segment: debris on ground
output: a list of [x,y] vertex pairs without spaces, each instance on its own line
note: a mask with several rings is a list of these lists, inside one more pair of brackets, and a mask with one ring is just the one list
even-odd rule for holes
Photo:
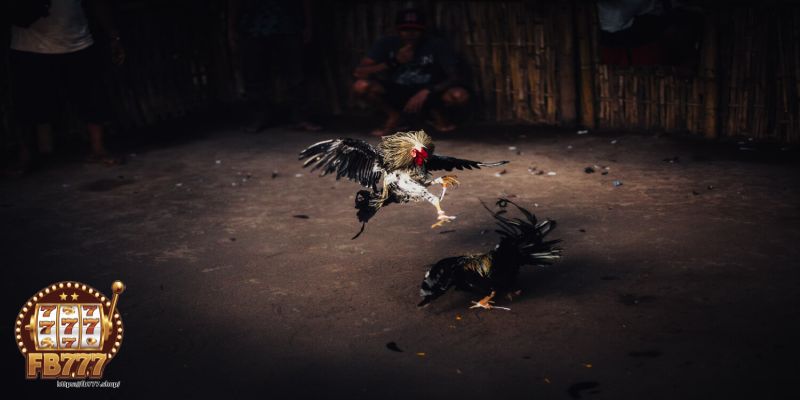
[[426,355],[426,353],[424,352],[417,352],[416,355],[420,357],[425,357]]
[[294,218],[303,219],[307,219],[311,218],[307,215],[303,214],[299,214],[297,215],[293,215]]
[[586,166],[584,170],[585,173],[590,174],[595,172],[595,168],[591,166]]
[[713,190],[716,188],[712,185],[708,185],[707,188],[709,190]]
[[578,135],[582,135],[587,134],[590,132],[587,130],[578,130],[577,133]]
[[618,141],[618,139],[615,139],[610,142],[612,144],[616,144]]
[[388,342],[386,345],[386,347],[390,350],[397,352],[403,352],[403,350],[401,350],[395,342]]
[[278,170],[273,170],[271,176],[272,179],[275,179],[279,174]]
[[515,146],[510,146],[509,145],[508,150],[513,151],[517,150],[517,147]]
[[454,232],[457,230],[443,230],[445,231],[440,231],[439,234],[445,234]]
[[554,176],[558,174],[554,171],[550,171],[546,174],[549,176]]
[[495,173],[494,176],[499,177],[507,173],[507,171],[508,170],[504,169],[500,171]]
[[215,164],[219,165],[220,164],[222,163],[222,160],[215,160]]
[[614,187],[618,187],[623,185],[623,182],[619,180],[614,180],[612,183]]
[[299,178],[303,177],[303,174],[302,173],[299,173],[295,174],[296,179],[297,178]]
[[680,160],[678,156],[676,156],[669,158],[665,158],[662,160],[663,162],[674,163],[679,163],[679,159]]

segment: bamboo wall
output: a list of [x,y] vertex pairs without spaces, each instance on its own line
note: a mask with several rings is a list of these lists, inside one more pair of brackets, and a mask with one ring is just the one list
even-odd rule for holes
[[[571,126],[575,124],[595,128],[685,132],[710,137],[748,136],[760,140],[795,143],[800,141],[798,98],[800,94],[800,6],[787,4],[759,7],[740,5],[710,9],[700,50],[700,62],[695,71],[669,67],[622,67],[599,64],[596,14],[593,2],[499,1],[428,1],[420,3],[434,22],[439,34],[448,38],[463,57],[470,74],[468,79],[480,105],[477,115],[491,121]],[[335,74],[340,98],[346,99],[351,69],[373,41],[391,30],[393,14],[406,2],[340,1],[332,1],[335,16],[330,46],[336,53],[349,55],[341,58]]]
[[[719,6],[708,13],[697,69],[689,71],[666,67],[622,67],[602,65],[598,61],[596,12],[592,1],[459,1],[429,0],[415,2],[426,11],[438,34],[450,40],[461,57],[475,104],[474,115],[483,120],[561,126],[584,126],[593,128],[680,132],[716,137],[749,136],[760,140],[795,143],[800,142],[800,5],[743,6]],[[129,59],[122,68],[111,68],[106,78],[118,128],[141,127],[235,100],[236,85],[225,43],[225,0],[190,1],[120,0],[120,22]],[[316,2],[317,72],[310,97],[323,113],[348,114],[359,109],[350,92],[352,69],[376,39],[391,31],[396,11],[410,2],[404,1],[380,1],[333,0]],[[0,124],[0,142],[6,149],[11,141],[4,122]],[[0,101],[0,122],[7,121],[7,101]],[[7,80],[3,78],[1,100],[7,99]]]

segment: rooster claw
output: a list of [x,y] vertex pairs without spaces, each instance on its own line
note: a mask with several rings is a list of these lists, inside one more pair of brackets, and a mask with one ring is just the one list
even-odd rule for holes
[[434,229],[440,227],[456,218],[455,216],[448,216],[443,213],[440,213],[437,218],[437,222],[431,225],[431,229]]
[[479,301],[472,301],[470,302],[474,304],[468,308],[472,309],[476,308],[491,309],[495,307],[491,304],[495,302],[493,301],[486,301],[483,300]]

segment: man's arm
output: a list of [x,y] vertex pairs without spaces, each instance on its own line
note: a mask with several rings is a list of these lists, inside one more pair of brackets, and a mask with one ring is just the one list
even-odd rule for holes
[[114,15],[111,4],[112,0],[92,0],[88,2],[88,9],[108,38],[110,43],[112,54],[112,61],[115,65],[119,65],[123,63],[125,59],[125,51],[121,44],[121,39],[119,31],[115,23]]
[[228,0],[227,21],[227,28],[228,42],[231,52],[236,53],[238,49],[238,39],[237,24],[240,16],[241,2],[240,0]]
[[356,78],[361,79],[365,79],[372,75],[389,69],[391,67],[385,62],[380,63],[368,57],[366,57],[361,60],[360,64],[356,67],[353,74]]
[[112,0],[92,0],[87,2],[88,3],[88,7],[92,15],[97,21],[98,25],[110,39],[119,39],[119,31],[116,26],[113,14],[111,3]]

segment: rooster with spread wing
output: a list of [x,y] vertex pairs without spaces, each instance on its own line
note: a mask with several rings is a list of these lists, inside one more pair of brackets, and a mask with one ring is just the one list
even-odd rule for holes
[[[434,145],[431,138],[423,131],[408,131],[383,137],[378,147],[374,147],[362,140],[346,138],[326,140],[310,146],[300,153],[299,160],[305,160],[304,167],[312,166],[312,170],[321,169],[321,177],[335,172],[337,180],[343,177],[356,181],[369,190],[361,190],[356,195],[357,216],[362,225],[360,231],[353,238],[357,238],[363,231],[366,224],[380,208],[393,202],[400,203],[424,200],[430,202],[437,210],[437,222],[430,227],[436,228],[456,217],[446,215],[440,205],[448,187],[458,186],[456,176],[446,175],[433,179],[430,171],[443,170],[447,171],[499,166],[508,163],[508,161],[489,163],[466,160],[434,154]],[[427,188],[434,184],[442,184],[442,193],[436,197]]]
[[[473,291],[486,295],[483,299],[474,302],[473,308],[496,308],[492,305],[496,292],[505,292],[509,299],[522,292],[514,285],[520,270],[523,265],[546,266],[559,260],[561,256],[561,249],[554,247],[560,240],[545,240],[545,236],[556,227],[555,221],[547,220],[539,222],[534,214],[507,199],[499,199],[497,204],[501,209],[494,213],[484,205],[497,221],[500,243],[487,253],[482,254],[444,258],[429,268],[421,285],[420,293],[423,299],[417,306],[424,306],[442,295],[451,288]],[[509,218],[505,216],[508,203],[514,205],[525,218]]]

